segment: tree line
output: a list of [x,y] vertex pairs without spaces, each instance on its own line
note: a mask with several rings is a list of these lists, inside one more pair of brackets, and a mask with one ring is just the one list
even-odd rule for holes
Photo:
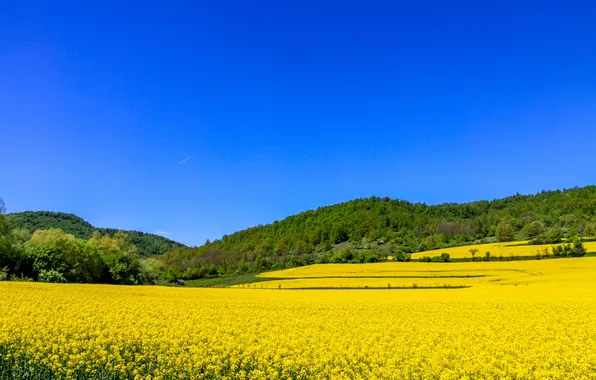
[[[253,227],[192,248],[176,245],[170,247],[165,253],[153,255],[137,244],[129,233],[116,230],[98,230],[89,225],[84,227],[68,214],[60,214],[65,230],[43,228],[49,225],[43,218],[55,216],[42,213],[35,217],[25,213],[17,218],[0,214],[0,268],[6,268],[7,276],[23,276],[39,280],[52,279],[58,281],[124,283],[148,283],[173,281],[178,278],[193,279],[288,268],[316,263],[357,263],[382,261],[392,255],[396,261],[409,261],[411,253],[485,242],[529,239],[531,244],[556,244],[576,236],[593,239],[596,234],[596,185],[561,191],[544,191],[535,195],[516,195],[508,198],[459,204],[452,203],[433,205],[374,197],[356,200],[305,212],[267,225]],[[25,217],[39,222],[37,232],[22,228]],[[448,261],[446,257],[437,256],[430,261]],[[78,228],[84,228],[76,235],[72,232]]]
[[185,247],[180,243],[159,235],[145,233],[138,231],[126,231],[108,228],[97,228],[76,215],[72,214],[56,212],[42,211],[33,212],[27,211],[28,212],[14,213],[6,215],[8,222],[13,229],[23,229],[33,232],[40,230],[46,230],[52,228],[57,228],[80,239],[90,239],[95,231],[99,231],[102,234],[114,235],[119,232],[122,232],[129,236],[131,243],[136,246],[138,254],[149,257],[150,256],[162,254],[173,249]]
[[[212,242],[208,241],[201,247],[179,249],[168,252],[160,257],[173,275],[189,278],[198,278],[216,275],[245,273],[273,269],[281,269],[314,263],[337,262],[374,262],[390,255],[399,261],[409,261],[411,253],[495,241],[504,242],[527,239],[533,244],[558,244],[577,235],[592,239],[596,234],[596,185],[560,191],[544,191],[534,195],[517,195],[501,199],[460,204],[451,203],[432,205],[375,197],[356,200],[305,212],[268,225],[253,227],[221,238]],[[445,261],[446,257],[436,257],[430,261]]]
[[[0,198],[0,280],[38,281],[47,282],[97,283],[134,285],[139,284],[152,284],[160,281],[161,266],[158,260],[147,258],[145,253],[134,244],[130,234],[125,231],[115,230],[107,230],[113,233],[97,230],[91,232],[87,238],[79,238],[58,228],[38,229],[31,231],[4,214],[6,210],[4,203]],[[55,218],[56,213],[38,213],[34,215],[27,213],[27,217],[42,222],[35,227],[45,227],[48,222]],[[70,230],[87,226],[80,219],[68,214],[61,214],[67,225],[71,223]],[[39,215],[51,218],[44,220]],[[86,231],[78,231],[84,236]],[[183,246],[177,242],[174,246]]]
[[0,220],[0,225],[3,229],[2,234],[3,243],[0,256],[0,280],[8,280],[55,282],[125,284],[131,285],[152,283],[141,266],[141,262],[135,255],[136,248],[131,244],[128,236],[122,232],[118,232],[112,238],[109,234],[102,235],[98,232],[87,240],[79,239],[58,229],[39,230],[32,234],[25,230],[14,230],[9,233],[6,229],[4,223]]

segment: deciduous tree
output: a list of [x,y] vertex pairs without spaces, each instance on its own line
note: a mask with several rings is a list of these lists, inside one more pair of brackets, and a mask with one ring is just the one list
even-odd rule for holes
[[496,237],[499,242],[506,242],[513,241],[515,237],[515,231],[511,225],[508,223],[503,221],[498,224],[496,231]]

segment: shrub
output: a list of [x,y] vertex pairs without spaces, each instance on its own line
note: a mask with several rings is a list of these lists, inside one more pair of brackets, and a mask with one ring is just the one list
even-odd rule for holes
[[469,251],[472,256],[472,261],[475,261],[475,256],[477,252],[478,254],[479,250],[475,248],[470,249]]
[[443,252],[440,256],[437,256],[433,257],[432,261],[439,262],[450,262],[450,255],[447,253]]
[[562,240],[562,235],[561,231],[557,228],[551,228],[543,235],[543,239],[544,243],[549,244],[553,244],[560,243]]
[[395,260],[399,262],[409,262],[411,259],[411,254],[406,252],[400,251],[395,254],[394,259]]
[[571,254],[576,257],[580,257],[585,255],[586,251],[582,241],[579,237],[575,236],[572,241]]
[[42,282],[51,283],[65,283],[67,282],[63,275],[59,272],[55,270],[51,269],[49,270],[41,270],[38,277],[38,280]]
[[515,231],[513,227],[509,224],[503,221],[503,222],[499,223],[496,230],[496,237],[499,242],[506,242],[513,241],[515,237]]
[[538,236],[544,232],[545,231],[545,227],[543,223],[539,221],[535,221],[528,224],[524,227],[524,233],[530,238],[534,238]]

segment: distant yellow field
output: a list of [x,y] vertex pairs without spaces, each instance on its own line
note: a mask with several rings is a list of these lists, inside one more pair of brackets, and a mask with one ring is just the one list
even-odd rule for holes
[[470,286],[478,284],[479,280],[475,278],[377,278],[353,278],[346,277],[342,278],[322,278],[300,279],[275,280],[244,285],[237,285],[233,287],[243,287],[275,289],[289,289],[342,288],[398,288],[433,287],[437,288],[444,287],[461,287]]
[[542,260],[491,261],[487,262],[457,262],[449,263],[391,262],[368,264],[322,264],[265,273],[258,276],[265,278],[284,279],[256,283],[237,287],[269,288],[336,288],[393,287],[432,286],[440,287],[447,286],[477,286],[501,287],[505,285],[529,285],[541,283],[555,282],[561,286],[576,286],[596,282],[596,257],[586,257],[584,258],[566,258]]
[[[551,255],[553,244],[539,245],[527,245],[525,240],[507,243],[495,243],[466,246],[441,249],[416,253],[412,255],[413,260],[426,256],[438,256],[444,252],[449,254],[451,258],[472,258],[470,251],[472,249],[479,249],[475,257],[484,257],[486,252],[490,252],[492,257],[500,257],[507,258],[517,256],[529,256],[536,255],[537,251],[548,248]],[[588,252],[596,252],[596,242],[586,242],[584,245]]]

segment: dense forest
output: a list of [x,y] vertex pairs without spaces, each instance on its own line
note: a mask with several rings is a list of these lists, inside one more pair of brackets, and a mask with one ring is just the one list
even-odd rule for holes
[[[0,280],[7,280],[55,282],[99,283],[118,284],[150,284],[159,281],[157,270],[151,266],[154,262],[145,257],[146,253],[142,252],[133,243],[131,236],[146,237],[155,235],[139,234],[116,230],[98,230],[74,215],[44,212],[4,215],[6,208],[0,198]],[[76,232],[80,238],[59,228],[52,228],[55,224],[66,230]],[[181,244],[173,242],[169,247],[181,247]],[[87,237],[87,228],[91,228],[91,233]],[[147,240],[144,244],[151,244],[152,240]],[[154,249],[159,249],[157,244]]]
[[518,195],[491,201],[480,201],[461,204],[449,203],[429,206],[425,204],[375,197],[355,200],[302,213],[268,225],[252,227],[198,247],[170,251],[160,258],[171,271],[182,277],[195,278],[225,273],[240,273],[328,262],[375,262],[390,254],[398,260],[408,260],[410,253],[474,243],[528,239],[533,243],[558,244],[565,237],[596,235],[596,185],[561,191],[544,191],[535,195]]
[[145,256],[150,256],[162,254],[173,249],[185,247],[184,245],[162,236],[135,231],[124,231],[108,228],[97,228],[76,215],[64,213],[43,211],[39,212],[32,212],[13,213],[5,216],[13,229],[25,229],[32,233],[38,230],[44,230],[52,228],[57,228],[80,239],[87,239],[91,238],[94,232],[98,231],[102,234],[106,234],[113,235],[119,232],[125,233],[129,238],[131,243],[136,246],[138,254]]
[[190,279],[240,274],[320,263],[349,263],[382,261],[389,255],[400,261],[409,261],[410,253],[475,243],[527,239],[532,244],[557,244],[565,239],[577,241],[578,237],[593,238],[596,234],[596,185],[561,191],[544,191],[535,195],[517,195],[503,199],[457,204],[430,205],[375,197],[356,200],[305,212],[268,225],[253,227],[194,248],[189,248],[159,236],[137,232],[96,228],[74,215],[44,212],[3,215],[4,207],[0,203],[0,277],[23,278],[44,281],[95,282],[132,284],[143,283],[167,283],[179,278]]

